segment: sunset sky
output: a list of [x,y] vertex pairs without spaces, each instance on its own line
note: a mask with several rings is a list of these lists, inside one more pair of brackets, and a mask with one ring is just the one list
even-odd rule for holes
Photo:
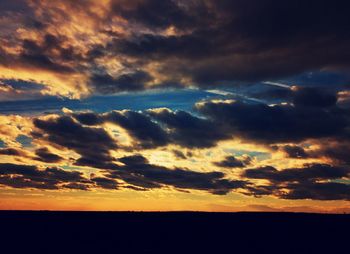
[[120,210],[165,211],[184,210],[207,211],[289,211],[350,213],[350,26],[349,4],[345,1],[303,0],[95,0],[0,0],[0,209],[67,210]]

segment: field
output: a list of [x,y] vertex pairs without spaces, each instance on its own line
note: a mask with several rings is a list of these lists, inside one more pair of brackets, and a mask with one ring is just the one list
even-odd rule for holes
[[349,241],[350,215],[336,215],[289,213],[212,213],[190,212],[57,212],[1,211],[0,215],[1,235],[1,248],[10,250],[2,253],[127,253],[289,253],[349,253]]

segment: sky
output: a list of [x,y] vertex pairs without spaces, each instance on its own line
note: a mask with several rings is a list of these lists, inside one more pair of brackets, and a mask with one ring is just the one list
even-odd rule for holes
[[302,0],[219,0],[74,0],[0,0],[0,209],[41,210],[180,211],[278,211],[336,213],[350,212],[350,26],[349,5],[346,1]]

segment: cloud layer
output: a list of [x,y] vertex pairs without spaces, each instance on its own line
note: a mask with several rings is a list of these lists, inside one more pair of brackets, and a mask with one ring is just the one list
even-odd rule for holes
[[[27,133],[14,133],[15,140],[14,147],[8,146],[0,149],[0,154],[9,158],[26,161],[26,165],[5,164],[2,181],[5,186],[29,188],[43,188],[58,189],[66,187],[84,189],[98,188],[113,189],[131,189],[141,191],[156,189],[171,189],[191,191],[203,191],[221,195],[233,192],[259,197],[268,195],[284,199],[349,200],[349,133],[350,119],[349,110],[340,106],[335,95],[318,96],[311,105],[301,102],[311,95],[304,91],[300,99],[299,89],[293,89],[290,103],[275,105],[229,100],[210,100],[197,102],[194,113],[163,108],[150,109],[142,111],[122,110],[103,113],[66,111],[59,115],[50,115],[27,118]],[[222,153],[230,142],[236,142],[262,148],[276,160],[259,159],[253,151],[242,155]],[[48,167],[25,166],[36,161],[47,164],[66,164],[80,168],[79,173]],[[150,163],[149,156],[166,151],[172,162],[167,164],[158,159]],[[79,176],[76,180],[53,180],[58,173]],[[30,144],[19,141],[18,136],[23,136],[32,140]],[[211,155],[220,151],[222,158],[209,159]],[[82,174],[86,169],[94,170],[93,175]],[[199,159],[207,161],[199,164],[193,164]],[[285,167],[282,163],[288,163],[295,166]],[[28,170],[15,171],[22,166]],[[32,178],[32,171],[40,178]],[[182,163],[177,166],[175,160]]]
[[287,202],[330,201],[345,202],[350,200],[350,60],[349,4],[344,1],[254,0],[200,0],[101,0],[56,1],[44,0],[14,0],[0,3],[0,186],[2,190],[17,190],[68,193],[129,193],[170,193],[175,196],[182,192],[209,201],[213,196],[216,200],[234,197],[230,201],[250,200],[256,197]]
[[231,85],[238,82],[259,81],[290,76],[312,70],[348,68],[349,18],[346,11],[349,6],[346,2],[312,1],[284,1],[270,0],[263,3],[257,0],[248,2],[239,0],[218,2],[210,0],[196,1],[166,0],[161,2],[153,0],[141,0],[125,1],[121,0],[93,1],[61,1],[57,3],[45,0],[20,0],[13,3],[1,3],[0,10],[2,14],[0,37],[1,41],[0,54],[0,67],[4,79],[14,79],[33,80],[46,86],[42,93],[75,97],[98,93],[106,94],[124,91],[137,91],[156,87],[209,86],[224,84]]

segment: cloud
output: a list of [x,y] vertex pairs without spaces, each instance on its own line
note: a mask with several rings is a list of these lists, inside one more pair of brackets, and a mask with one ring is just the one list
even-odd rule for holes
[[0,5],[0,10],[6,13],[7,12],[18,13],[24,10],[26,10],[26,7],[25,0],[13,0],[15,1],[7,2],[1,2]]
[[335,106],[335,105],[337,101],[337,96],[333,91],[333,93],[324,89],[311,88],[307,87],[296,87],[295,92],[293,97],[293,101],[294,105],[304,107],[328,107]]
[[[30,117],[10,116],[1,118],[0,136],[3,141],[0,151],[4,161],[35,161],[36,166],[0,163],[0,182],[3,186],[19,188],[88,190],[95,188],[118,190],[125,188],[143,191],[155,188],[170,188],[185,191],[198,190],[216,194],[226,194],[232,191],[258,196],[268,195],[284,199],[349,200],[349,188],[350,138],[349,89],[349,77],[326,77],[328,72],[347,74],[349,66],[349,2],[330,2],[325,0],[291,1],[193,0],[120,0],[100,1],[84,0],[55,2],[48,0],[14,0],[0,3],[0,89],[3,112],[30,113],[23,107],[38,108],[37,102],[23,102],[22,107],[8,101],[34,99],[52,99],[51,96],[81,98],[85,96],[149,90],[157,88],[201,87],[209,91],[226,90],[214,96],[240,99],[203,101],[196,104],[194,111],[151,109],[143,111],[121,110],[101,113],[89,112],[70,112]],[[220,159],[227,149],[235,150],[238,143],[243,146],[269,150],[270,158],[252,160],[237,153]],[[93,170],[96,174],[87,177],[79,171],[43,166],[47,164],[58,165],[63,162],[73,168]],[[211,171],[205,164],[226,172],[228,168],[246,168],[240,176],[233,172],[229,175],[219,171]],[[51,111],[66,105],[66,101],[56,98],[55,106],[45,106],[45,111]],[[158,107],[173,98],[158,93],[158,100],[152,104]],[[178,108],[184,108],[184,101],[198,96],[190,94],[177,99]],[[158,152],[177,158],[176,164],[159,157]],[[117,100],[107,108],[122,109],[123,102]],[[88,108],[80,105],[92,103],[94,99],[75,104],[79,108]],[[134,107],[145,109],[144,103],[141,99]],[[107,109],[95,105],[99,112]],[[306,160],[313,163],[299,166]],[[278,169],[284,163],[286,168]]]
[[326,109],[318,107],[297,107],[289,105],[279,105],[271,106],[264,104],[252,104],[236,101],[209,101],[196,104],[196,108],[199,112],[215,122],[216,126],[220,126],[226,128],[228,132],[241,138],[251,140],[255,142],[270,143],[297,142],[312,138],[335,137],[346,134],[349,121],[349,116],[347,112],[335,107],[335,108]]
[[72,63],[77,63],[83,59],[72,47],[65,46],[67,39],[64,35],[56,35],[48,33],[38,35],[41,39],[31,39],[27,38],[19,41],[20,52],[17,54],[4,53],[7,55],[7,62],[5,58],[5,64],[15,69],[19,67],[31,70],[44,71],[49,71],[58,74],[68,75],[77,71],[72,67]]
[[113,178],[120,179],[130,184],[144,189],[165,187],[166,186],[172,186],[181,189],[198,190],[207,191],[214,194],[221,195],[226,194],[232,190],[245,187],[246,181],[225,179],[224,173],[220,172],[199,172],[178,168],[171,169],[161,166],[150,164],[146,158],[141,155],[133,155],[118,159],[125,165],[110,170],[106,176]]
[[37,157],[35,159],[43,162],[52,163],[56,163],[62,161],[63,159],[61,156],[51,153],[48,148],[44,147],[36,150],[35,153]]
[[155,110],[148,110],[147,113],[156,120],[166,125],[167,128],[169,128],[169,134],[172,141],[174,143],[184,147],[195,148],[202,148],[211,147],[215,146],[218,141],[228,139],[231,135],[222,131],[214,122],[207,119],[203,119],[195,116],[187,112],[183,111],[176,111],[174,112],[167,109],[157,109]]
[[[148,58],[161,64],[160,71],[164,71],[170,76],[184,75],[198,85],[217,84],[224,81],[248,81],[287,76],[308,70],[321,68],[327,66],[348,64],[342,53],[346,47],[345,42],[350,40],[345,28],[346,13],[338,13],[339,6],[329,6],[328,1],[314,1],[310,4],[304,4],[302,9],[292,1],[287,1],[283,5],[278,1],[271,1],[263,6],[258,0],[248,4],[239,1],[207,1],[201,5],[194,1],[190,1],[186,4],[176,5],[177,1],[165,1],[164,5],[176,11],[177,15],[170,16],[163,24],[156,23],[162,20],[162,13],[169,11],[165,8],[159,13],[151,11],[154,6],[154,1],[138,1],[137,5],[128,5],[124,17],[131,17],[129,21],[148,26],[151,29],[155,27],[170,26],[169,21],[178,30],[177,34],[173,35],[146,33],[130,37],[115,38],[111,48],[123,55],[135,58]],[[180,27],[179,22],[188,20],[189,12],[193,20],[191,24],[184,22]],[[123,5],[118,5],[119,14],[123,15]],[[327,55],[322,49],[328,48]],[[301,15],[295,18],[295,13]],[[178,14],[181,9],[182,15]]]
[[[127,110],[113,111],[105,113],[84,112],[74,113],[69,113],[65,116],[57,117],[50,121],[37,119],[33,121],[35,126],[46,130],[52,128],[47,124],[52,122],[58,126],[71,125],[67,131],[60,130],[59,135],[73,136],[78,131],[73,129],[81,129],[83,134],[87,132],[99,132],[103,140],[109,139],[104,132],[104,123],[111,123],[119,126],[126,130],[133,139],[136,147],[153,148],[173,144],[190,148],[207,148],[216,146],[219,141],[237,138],[256,143],[270,143],[274,144],[300,142],[312,139],[321,139],[346,140],[349,136],[348,129],[350,116],[347,110],[337,106],[307,106],[283,104],[271,105],[238,101],[213,100],[200,102],[195,105],[196,114],[180,110],[174,111],[164,108],[147,110],[142,112]],[[116,146],[115,141],[107,141],[107,144],[114,143],[111,147]],[[78,141],[74,146],[79,146]],[[40,123],[45,125],[41,128]],[[294,147],[286,148],[290,150]]]
[[0,37],[1,41],[0,53],[1,57],[0,68],[6,79],[20,74],[27,79],[30,75],[37,81],[43,81],[47,87],[46,93],[77,98],[92,93],[113,93],[123,91],[131,91],[168,86],[212,86],[224,84],[231,85],[240,82],[273,80],[312,70],[348,68],[349,64],[348,46],[350,38],[348,30],[349,22],[347,13],[348,3],[331,3],[325,0],[318,1],[314,0],[301,4],[291,0],[282,2],[275,0],[270,0],[263,4],[257,0],[247,3],[240,0],[218,2],[213,0],[197,1],[165,0],[160,2],[153,0],[73,1],[61,1],[59,5],[47,0],[35,1],[4,3],[0,7],[5,16],[1,21]]
[[350,173],[350,170],[347,168],[333,166],[325,164],[311,164],[306,166],[303,168],[292,168],[286,169],[279,171],[276,168],[269,166],[253,169],[247,169],[243,175],[248,178],[257,179],[265,179],[274,182],[290,182],[297,181],[301,182],[310,180],[333,179],[348,177]]
[[0,152],[1,155],[16,156],[21,157],[19,156],[23,156],[26,154],[22,151],[14,148],[2,148],[1,147]]
[[[162,29],[168,28],[170,26],[174,26],[180,29],[187,29],[195,27],[197,25],[202,24],[205,17],[200,15],[208,14],[208,11],[204,2],[197,2],[191,1],[182,4],[178,1],[166,0],[160,3],[155,0],[146,0],[144,1],[135,0],[131,1],[112,1],[112,14],[120,16],[127,20],[143,25],[147,27]],[[197,13],[193,12],[196,9]]]
[[[130,111],[114,111],[107,113],[100,114],[86,113],[67,113],[71,115],[56,116],[52,115],[33,119],[34,129],[31,134],[34,139],[44,141],[53,146],[60,147],[74,151],[81,156],[73,163],[78,166],[87,166],[105,171],[105,177],[95,176],[89,180],[98,186],[108,189],[118,189],[118,183],[113,179],[118,179],[130,185],[143,190],[148,189],[166,187],[172,187],[180,189],[190,189],[207,191],[214,194],[225,194],[237,188],[241,188],[245,185],[245,181],[225,179],[225,174],[218,172],[198,172],[180,168],[168,168],[164,166],[150,164],[144,156],[138,155],[123,157],[117,160],[111,156],[111,150],[122,149],[103,127],[106,122],[119,125],[127,130],[142,146],[137,145],[132,149],[150,148],[172,143],[185,145],[191,147],[203,147],[199,136],[196,131],[203,135],[208,131],[213,131],[206,121],[184,112],[168,112],[170,115],[154,115],[149,112],[141,113]],[[36,149],[34,159],[48,163],[59,163],[63,158],[52,153],[45,147]],[[217,134],[207,135],[212,146]],[[83,186],[72,184],[66,186],[82,189]],[[163,126],[158,124],[152,118],[167,124]],[[164,133],[164,141],[161,139],[160,133]],[[192,135],[191,139],[186,142],[185,138]],[[171,126],[171,131],[165,130]],[[186,137],[180,137],[182,132]]]
[[215,165],[219,167],[230,168],[242,168],[250,164],[251,163],[251,159],[252,158],[248,157],[241,159],[239,159],[233,156],[226,156],[222,161],[214,162],[212,163]]
[[334,180],[345,179],[349,180],[350,172],[349,167],[341,167],[324,164],[308,164],[301,168],[290,168],[279,170],[271,166],[259,167],[261,168],[248,169],[243,173],[243,177],[250,179],[268,180],[271,184],[263,185],[249,186],[246,194],[258,196],[265,195],[274,195],[283,199],[303,199],[326,200],[350,200],[349,190],[350,186],[348,183],[335,182]]
[[321,82],[314,84],[311,86],[304,86],[300,80],[294,81],[299,85],[289,85],[279,84],[279,82],[276,86],[274,82],[263,82],[258,84],[261,86],[256,86],[253,90],[247,94],[255,98],[264,99],[269,101],[273,100],[275,101],[277,100],[283,102],[292,104],[298,107],[318,107],[325,108],[334,106],[337,104],[338,98],[337,91],[342,88],[339,84],[337,85],[335,84],[331,87],[326,87],[321,85]]
[[45,169],[41,169],[36,166],[5,163],[0,163],[0,185],[16,188],[24,188],[48,190],[74,189],[87,191],[93,188],[110,189],[118,190],[118,183],[113,179],[91,175],[90,179],[84,176],[83,172],[75,171],[69,171],[56,167],[46,167]]
[[144,114],[137,112],[129,110],[125,110],[121,111],[113,111],[108,113],[102,114],[98,114],[90,112],[80,113],[73,114],[73,117],[83,124],[88,125],[100,125],[106,122],[115,124],[120,126],[126,130],[139,144],[138,145],[144,148],[152,148],[167,145],[169,141],[166,131],[164,130],[148,116]]
[[91,78],[91,84],[94,88],[96,92],[104,94],[111,94],[119,92],[128,91],[137,91],[146,89],[146,83],[152,80],[151,76],[147,73],[143,71],[138,71],[128,74],[123,74],[115,78],[108,74],[94,74]]
[[114,189],[114,190],[118,188],[118,184],[115,180],[103,177],[94,177],[90,179],[98,185],[96,186],[99,186],[105,189]]
[[119,157],[119,161],[126,165],[135,166],[141,165],[141,166],[148,163],[148,160],[144,157],[141,155],[137,154],[137,155],[128,156],[120,158]]
[[115,111],[103,114],[97,114],[90,112],[73,114],[73,117],[83,124],[92,125],[100,125],[106,122],[118,125],[125,129],[139,143],[138,145],[144,148],[153,148],[170,144],[174,144],[190,148],[203,148],[215,146],[218,141],[230,138],[230,134],[224,132],[210,120],[197,117],[185,111],[172,111],[168,109],[155,109],[142,112],[137,112],[129,110]]
[[54,190],[64,188],[63,184],[68,184],[71,189],[73,185],[69,184],[77,184],[82,185],[89,182],[80,172],[75,171],[69,172],[59,168],[55,167],[49,167],[44,170],[40,170],[35,166],[24,165],[5,163],[0,163],[0,184],[3,185],[15,188],[33,188],[47,190]]
[[328,139],[324,140],[322,140],[318,143],[319,147],[319,148],[312,151],[312,155],[315,156],[322,156],[331,159],[335,164],[346,165],[350,165],[350,147],[349,138],[347,137],[339,137],[338,139],[332,140]]
[[287,199],[302,199],[325,200],[350,200],[350,185],[341,183],[316,183],[312,182],[314,183],[292,184],[288,185],[289,192],[286,194],[284,194],[280,197]]
[[59,117],[54,117],[47,119],[34,119],[33,122],[38,131],[32,133],[33,136],[49,141],[49,142],[74,151],[82,157],[76,163],[80,165],[90,165],[95,166],[100,163],[104,163],[113,160],[109,151],[118,147],[115,140],[102,128],[90,127],[81,125],[68,116],[63,116]]
[[[0,153],[13,156],[11,159],[21,156],[20,151],[24,150],[36,154],[25,158],[46,163],[59,163],[63,161],[82,170],[88,168],[98,173],[83,181],[59,181],[47,186],[52,189],[69,188],[83,189],[100,188],[115,190],[126,188],[143,191],[153,189],[166,188],[190,191],[197,190],[222,195],[232,191],[258,197],[268,195],[284,199],[293,199],[346,200],[345,191],[350,177],[347,156],[347,148],[349,116],[347,111],[335,105],[313,107],[301,105],[268,105],[260,103],[249,103],[230,100],[199,101],[195,107],[197,112],[175,111],[163,108],[140,111],[125,110],[102,113],[65,111],[60,115],[49,115],[25,118],[26,127],[19,125],[13,116],[9,116],[5,122],[12,121],[20,129],[11,137],[15,139],[20,135],[24,135],[31,140],[31,146],[18,149],[18,143],[11,149],[7,147],[0,149]],[[221,160],[208,160],[209,156],[221,156],[229,147],[216,147],[220,141],[234,141],[235,138],[241,145],[264,147],[270,151],[272,157],[268,160],[253,161],[247,156],[238,157],[239,153],[226,157]],[[42,188],[42,181],[27,177],[13,171],[4,175],[2,181],[6,186],[26,186],[22,188]],[[203,156],[205,162],[220,168],[246,168],[241,175],[230,175],[203,167],[198,158]],[[153,156],[165,152],[173,152],[179,158],[178,165],[163,161],[162,155],[154,161]],[[283,151],[289,158],[276,163],[272,156]],[[56,154],[51,151],[53,148],[70,152],[69,158],[63,157],[62,153]],[[291,158],[309,159],[312,163],[299,166],[301,161],[291,160]],[[188,149],[195,150],[196,158],[190,161]],[[285,162],[290,166],[281,170],[277,168]],[[45,171],[39,166],[31,166],[34,171]],[[335,186],[335,192],[330,191],[331,186]],[[11,180],[11,175],[15,175],[16,180]],[[123,135],[127,132],[127,143]],[[118,136],[113,134],[117,128]],[[249,150],[246,154],[254,156]],[[56,171],[53,176],[60,177]],[[152,163],[146,158],[152,158]],[[266,164],[270,166],[257,166]]]
[[[69,52],[69,49],[64,49],[60,47],[63,43],[63,38],[59,38],[51,34],[46,34],[43,39],[43,43],[39,45],[36,41],[26,39],[22,43],[22,51],[19,57],[18,61],[29,66],[31,68],[45,69],[51,71],[58,73],[71,73],[75,71],[65,63],[64,65],[62,60],[66,60],[65,57],[67,58],[67,53],[71,54],[74,52]],[[79,56],[71,56],[73,59]]]
[[119,125],[123,128],[127,130],[130,135],[140,142],[141,147],[148,148],[154,148],[154,147],[167,145],[169,143],[169,139],[166,131],[162,128],[145,114],[140,113],[128,110],[124,111],[113,111],[105,116],[108,122],[111,122]]
[[294,158],[298,159],[299,158],[304,159],[309,157],[308,153],[301,147],[300,146],[292,145],[285,145],[287,146],[283,146],[282,149],[286,154],[289,158]]

